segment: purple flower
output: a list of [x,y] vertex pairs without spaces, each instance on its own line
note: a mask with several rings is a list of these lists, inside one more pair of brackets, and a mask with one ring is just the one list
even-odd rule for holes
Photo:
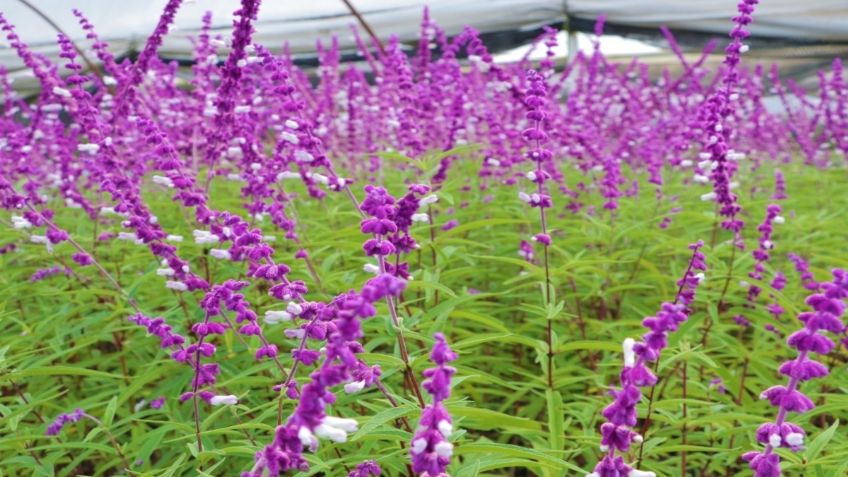
[[66,424],[78,422],[81,419],[86,415],[84,410],[80,408],[76,408],[73,412],[60,414],[48,427],[46,431],[46,436],[54,436],[58,434]]

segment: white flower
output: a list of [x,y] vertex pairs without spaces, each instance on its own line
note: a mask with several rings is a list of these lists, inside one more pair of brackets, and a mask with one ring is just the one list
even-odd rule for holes
[[521,201],[528,203],[530,203],[531,199],[531,197],[526,193],[522,191],[518,193],[518,196]]
[[284,172],[280,172],[277,176],[277,180],[294,179],[298,179],[301,177],[299,173],[291,171],[282,171]]
[[682,167],[690,167],[694,164],[692,160],[685,159],[687,160],[681,160],[680,165]]
[[319,437],[328,439],[338,443],[342,443],[347,441],[348,433],[355,432],[358,427],[358,422],[352,419],[340,418],[332,416],[325,416],[321,423],[314,430],[315,435]]
[[700,197],[702,201],[711,201],[715,200],[716,196],[715,192],[711,192],[704,194]]
[[380,267],[374,264],[368,263],[363,266],[363,270],[367,273],[378,274],[380,273]]
[[423,206],[432,204],[438,202],[438,198],[435,194],[431,194],[419,200],[419,206]]
[[175,271],[173,269],[169,268],[158,268],[155,273],[159,276],[171,276],[175,275]]
[[292,315],[286,311],[281,311],[269,310],[265,312],[264,319],[265,323],[273,325],[278,323],[292,321]]
[[746,155],[744,153],[732,152],[728,152],[726,156],[727,159],[731,161],[739,161],[745,159]]
[[486,161],[487,164],[491,166],[496,167],[501,165],[501,162],[498,160],[494,158],[487,158]]
[[446,458],[451,457],[453,450],[453,446],[450,442],[442,441],[435,445],[434,452],[441,457]]
[[705,184],[709,182],[710,181],[709,177],[703,175],[697,174],[696,173],[693,177],[693,181],[697,183]]
[[708,152],[702,152],[698,154],[699,159],[704,160],[710,160],[712,156],[712,154]]
[[186,291],[188,288],[186,284],[182,282],[169,280],[170,281],[166,281],[166,288],[178,291]]
[[56,86],[52,88],[53,93],[59,96],[69,98],[72,96],[70,91],[66,89]]
[[233,395],[215,395],[210,400],[210,404],[215,405],[234,405],[238,403],[238,398]]
[[599,473],[593,472],[592,473],[586,474],[586,476],[584,477],[601,477]]
[[311,178],[317,182],[322,184],[325,185],[329,184],[329,178],[321,174],[317,173],[311,173]]
[[239,105],[234,108],[234,113],[237,114],[249,113],[251,110],[251,106],[245,105]]
[[711,169],[712,164],[712,160],[704,160],[698,162],[698,166],[699,168],[704,170],[709,169]]
[[438,423],[437,427],[440,433],[447,439],[453,432],[453,428],[451,423],[446,420],[442,420]]
[[775,218],[774,216],[773,222],[777,224],[784,224],[785,222],[785,218],[782,216],[776,216]]
[[[276,240],[276,236],[268,235],[266,235],[262,237],[261,241],[264,242],[275,242]],[[259,222],[263,220],[258,218]]]
[[34,225],[23,217],[15,215],[14,214],[11,218],[13,225],[14,229],[20,230],[30,228]]
[[647,471],[642,471],[637,469],[633,469],[628,473],[628,477],[656,477],[656,473]]
[[299,124],[295,121],[291,119],[289,119],[285,121],[286,128],[287,127],[291,129],[296,130],[299,128]]
[[117,237],[119,240],[132,241],[134,242],[138,240],[138,236],[134,233],[128,232],[119,232]]
[[193,235],[197,244],[213,244],[219,242],[219,238],[215,235],[211,234],[211,232],[202,230],[193,230]]
[[358,392],[365,387],[365,380],[361,381],[356,381],[347,383],[343,386],[346,393],[351,394]]
[[308,152],[304,150],[299,150],[295,152],[295,157],[297,161],[302,162],[310,163],[314,160],[314,156]]
[[803,446],[804,442],[804,434],[800,433],[793,432],[788,434],[785,439],[787,444],[793,447],[799,447]]
[[98,144],[78,144],[76,149],[80,152],[87,152],[91,154],[95,154],[99,151],[100,147]]
[[46,236],[36,235],[31,235],[29,240],[33,243],[40,244],[48,244],[50,243]]
[[281,138],[286,141],[295,145],[299,144],[299,139],[296,135],[292,133],[287,131],[284,131],[280,133]]
[[318,447],[318,440],[310,430],[306,426],[301,426],[298,432],[298,437],[302,444],[307,447],[314,452]]
[[525,175],[528,180],[532,181],[536,181],[537,177],[535,171],[530,171],[525,174]]
[[635,340],[631,338],[626,338],[623,342],[622,346],[623,348],[625,367],[633,367],[635,364],[635,354],[633,349],[635,345]]
[[426,449],[427,445],[426,439],[420,438],[413,441],[411,448],[411,452],[414,454],[418,454],[422,453]]
[[695,275],[693,276],[699,281],[697,282],[702,283],[705,279],[705,274],[702,272]]
[[742,44],[740,48],[740,53],[745,53],[749,51],[750,50],[750,46],[746,44]]
[[782,439],[780,435],[778,434],[771,434],[769,437],[769,444],[773,447],[778,447],[781,445]]
[[184,238],[180,235],[176,235],[170,234],[166,236],[166,241],[173,242],[182,242]]
[[413,222],[429,222],[429,215],[426,213],[416,213],[411,216],[412,223]]
[[298,316],[299,315],[303,312],[303,308],[297,303],[293,302],[289,302],[286,309],[287,312],[294,316]]
[[136,403],[133,408],[136,413],[143,409],[147,404],[147,400],[142,399]]
[[739,285],[744,288],[746,288],[750,286],[750,283],[744,280],[740,280],[742,281],[739,281]]
[[172,180],[168,177],[156,175],[155,175],[153,176],[152,177],[152,181],[156,184],[164,186],[169,188],[173,188],[174,184]]
[[232,258],[230,253],[228,250],[220,249],[210,249],[209,253],[212,257],[224,260],[229,260]]

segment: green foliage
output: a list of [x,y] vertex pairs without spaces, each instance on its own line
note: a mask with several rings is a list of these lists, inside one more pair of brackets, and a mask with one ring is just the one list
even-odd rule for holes
[[[736,253],[732,264],[730,237],[721,230],[711,245],[715,221],[711,204],[699,201],[700,192],[668,176],[665,196],[679,196],[677,202],[657,202],[645,179],[641,196],[622,200],[617,214],[564,211],[565,197],[557,196],[549,220],[554,240],[550,259],[554,298],[548,307],[542,300],[543,267],[518,257],[518,243],[537,231],[537,220],[508,186],[479,190],[473,163],[456,161],[434,210],[434,226],[419,223],[412,229],[422,248],[408,257],[413,276],[399,308],[414,371],[421,375],[435,330],[444,332],[459,355],[454,393],[447,405],[455,420],[455,456],[449,471],[456,477],[503,475],[582,476],[600,458],[598,425],[621,366],[620,342],[643,333],[639,322],[673,297],[688,258],[687,244],[703,238],[710,267],[689,321],[671,339],[658,367],[660,377],[642,450],[642,467],[663,476],[680,476],[681,453],[687,453],[688,475],[751,475],[738,456],[755,447],[754,430],[775,415],[772,408],[757,398],[761,390],[784,381],[775,368],[792,353],[778,336],[763,328],[771,323],[783,336],[795,330],[806,293],[785,254],[793,251],[808,259],[817,278],[825,279],[831,267],[848,267],[845,240],[845,172],[784,165],[790,198],[782,202],[787,223],[775,226],[773,254],[765,276],[781,271],[788,275],[788,287],[778,293],[763,282],[764,293],[754,309],[745,308],[744,281],[753,264],[749,251]],[[126,320],[132,308],[92,267],[79,268],[68,259],[74,250],[65,242],[51,255],[20,232],[4,228],[1,243],[17,242],[19,251],[2,256],[0,319],[3,341],[0,347],[0,475],[116,475],[123,466],[105,431],[112,433],[131,465],[129,476],[235,475],[251,466],[254,452],[270,440],[277,421],[277,394],[270,388],[282,380],[273,362],[255,362],[256,338],[244,341],[229,334],[217,343],[222,371],[220,387],[239,396],[240,405],[224,408],[202,407],[203,452],[198,452],[191,406],[175,399],[189,387],[190,370],[171,361],[155,340]],[[388,476],[407,475],[408,445],[419,414],[417,401],[403,385],[403,367],[388,310],[365,323],[364,361],[382,366],[385,385],[399,405],[393,408],[376,389],[339,397],[331,412],[358,420],[361,429],[344,444],[322,443],[305,475],[340,475],[363,460],[376,459]],[[322,286],[314,285],[303,261],[292,258],[298,247],[267,223],[258,223],[268,235],[278,235],[276,258],[293,268],[292,276],[310,283],[312,299],[326,299],[365,282],[358,217],[343,193],[312,201],[301,191],[295,202],[299,236],[314,262]],[[102,218],[97,231],[78,209],[64,209],[57,202],[57,222],[97,257],[147,313],[164,317],[182,334],[201,317],[196,296],[166,290],[150,252],[127,242],[96,242],[95,234],[120,227],[118,218]],[[796,454],[782,452],[785,474],[811,477],[847,475],[848,443],[843,424],[848,418],[846,351],[841,348],[831,357],[832,375],[802,387],[820,407],[794,420],[810,434],[807,451]],[[759,224],[769,203],[771,166],[740,172],[745,221]],[[201,246],[185,241],[178,252],[215,282],[244,273],[242,264],[212,260]],[[438,154],[417,162],[394,153],[382,156],[397,167],[384,170],[386,187],[395,194],[403,192],[403,180],[437,166]],[[167,231],[190,236],[193,225],[166,195],[149,190],[145,198]],[[88,420],[69,425],[56,438],[43,435],[48,423],[58,414],[80,407],[103,421],[103,429]],[[214,207],[240,211],[238,191],[230,184],[214,181],[211,193]],[[36,269],[70,263],[76,275],[58,275],[33,284],[28,279]],[[269,328],[268,337],[281,348],[282,363],[288,368],[294,341],[284,337],[280,328]],[[553,324],[553,390],[546,387],[546,321]],[[260,314],[277,304],[255,285],[245,291]],[[776,321],[764,309],[771,295],[788,313]],[[161,410],[136,405],[161,396],[169,398]],[[682,207],[665,231],[657,226],[675,205]],[[742,330],[731,318],[742,312],[754,325]],[[439,227],[453,218],[460,226],[446,232]],[[282,401],[282,416],[291,413],[292,401]],[[639,408],[641,419],[648,413],[647,396]],[[720,378],[727,392],[709,383]],[[585,204],[602,210],[596,197]]]

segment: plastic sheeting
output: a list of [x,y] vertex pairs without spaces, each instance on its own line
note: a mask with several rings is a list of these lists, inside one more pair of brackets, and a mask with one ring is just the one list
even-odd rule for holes
[[[417,39],[424,4],[429,5],[432,18],[450,34],[455,34],[468,24],[483,32],[527,30],[561,22],[568,16],[590,22],[604,13],[611,24],[650,28],[667,25],[676,31],[684,30],[726,35],[737,0],[431,0],[426,2],[409,0],[351,0],[381,38],[395,33],[402,40]],[[315,50],[316,41],[336,36],[343,48],[353,47],[353,37],[349,28],[357,23],[341,0],[263,0],[257,22],[255,40],[275,50],[287,42],[294,54],[309,54]],[[72,6],[79,8],[95,26],[99,35],[110,43],[111,49],[116,55],[139,49],[155,25],[167,0],[30,0],[73,38],[82,39],[82,33],[71,11]],[[758,4],[753,34],[799,40],[848,41],[848,0],[765,0]],[[190,38],[198,31],[204,11],[212,11],[215,31],[228,39],[232,22],[232,12],[239,7],[239,0],[198,0],[184,2],[160,52],[165,57],[190,58],[192,48]],[[35,50],[55,59],[58,53],[55,30],[17,0],[1,0],[0,9],[8,20],[16,26],[21,37]],[[0,64],[21,76],[27,75],[14,52],[0,38]]]
[[[595,19],[604,13],[609,23],[634,27],[655,28],[664,25],[676,30],[726,34],[730,27],[729,20],[735,13],[737,0],[566,0],[566,7],[570,16],[582,19]],[[762,0],[756,7],[755,20],[751,27],[752,34],[756,36],[766,36],[798,41],[848,42],[848,0]]]

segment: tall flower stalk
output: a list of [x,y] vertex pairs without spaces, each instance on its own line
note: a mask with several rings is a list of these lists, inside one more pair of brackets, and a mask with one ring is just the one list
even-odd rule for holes
[[794,412],[799,414],[812,410],[815,406],[812,400],[798,389],[803,382],[826,376],[829,372],[825,365],[810,358],[810,354],[826,355],[834,349],[835,343],[823,333],[830,332],[838,337],[847,330],[841,318],[845,310],[848,296],[848,272],[835,268],[832,272],[832,281],[821,284],[821,292],[810,295],[805,301],[814,311],[803,312],[797,317],[805,326],[787,339],[787,344],[798,352],[797,358],[783,362],[778,371],[789,379],[787,385],[775,385],[762,392],[760,398],[769,401],[778,411],[775,420],[760,426],[756,434],[757,442],[766,446],[764,450],[747,452],[743,457],[754,471],[756,477],[781,477],[780,458],[774,451],[778,448],[787,448],[794,452],[802,451],[806,434],[803,428],[787,420],[788,414]]

